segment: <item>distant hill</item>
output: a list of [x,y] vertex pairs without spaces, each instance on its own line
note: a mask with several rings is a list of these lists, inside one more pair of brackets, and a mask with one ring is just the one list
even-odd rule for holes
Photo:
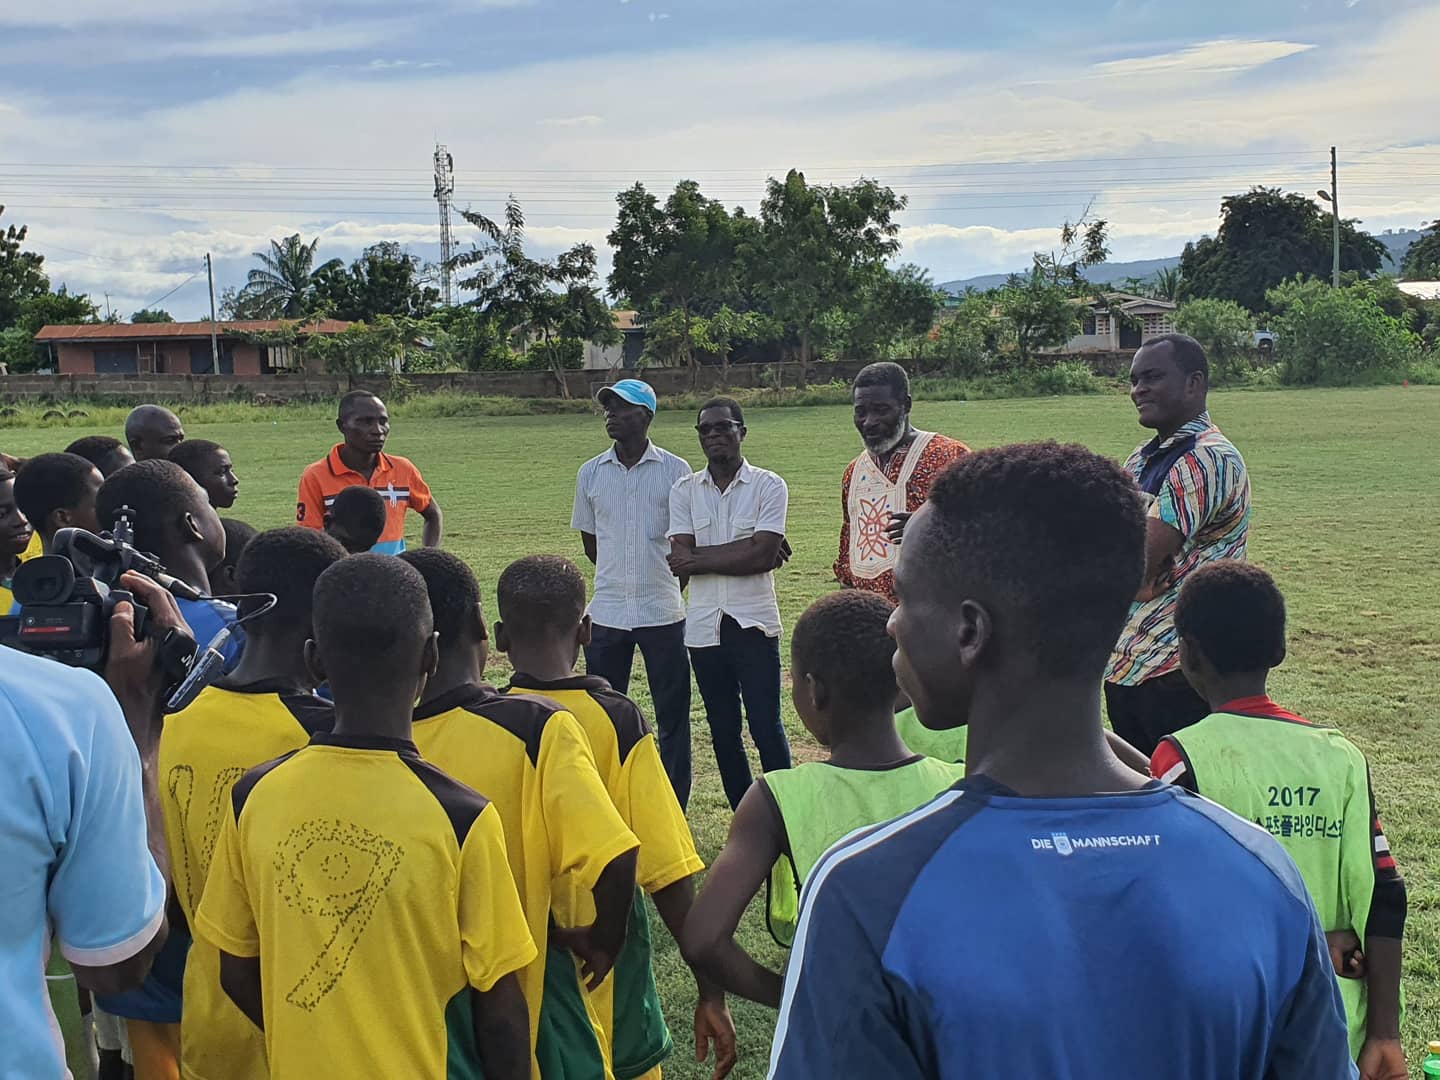
[[[1167,258],[1101,263],[1087,272],[1087,277],[1097,284],[1110,284],[1122,282],[1127,278],[1151,278],[1160,270],[1179,266],[1179,255]],[[1421,238],[1422,234],[1419,230],[1398,230],[1381,233],[1376,236],[1385,246],[1393,261],[1382,266],[1382,273],[1397,273],[1401,262],[1410,244]],[[939,287],[955,294],[963,293],[967,288],[982,291],[1002,286],[1010,275],[1001,273],[943,282]],[[1024,268],[1017,268],[1016,273],[1024,273]]]

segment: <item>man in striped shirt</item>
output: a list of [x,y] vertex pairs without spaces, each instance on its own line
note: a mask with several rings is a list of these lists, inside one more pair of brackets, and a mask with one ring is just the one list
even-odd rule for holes
[[1174,616],[1178,594],[1186,578],[1199,567],[1216,560],[1245,558],[1251,510],[1248,475],[1241,454],[1211,421],[1207,408],[1209,365],[1201,345],[1186,335],[1168,334],[1151,340],[1135,353],[1131,369],[1131,394],[1142,426],[1156,431],[1155,437],[1135,450],[1125,465],[1144,493],[1148,504],[1145,576],[1104,676],[1107,711],[1114,732],[1145,754],[1151,754],[1161,738],[1206,717],[1210,709],[1181,673]]

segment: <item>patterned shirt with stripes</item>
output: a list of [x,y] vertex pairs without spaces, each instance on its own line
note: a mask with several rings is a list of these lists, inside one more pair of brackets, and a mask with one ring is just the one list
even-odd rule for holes
[[1149,514],[1179,531],[1183,544],[1163,582],[1163,589],[1151,600],[1134,603],[1105,675],[1106,681],[1130,687],[1178,669],[1178,636],[1173,618],[1180,588],[1189,573],[1210,561],[1245,558],[1251,513],[1249,478],[1241,454],[1211,421],[1208,413],[1202,413],[1166,439],[1155,438],[1133,451],[1125,466],[1139,482],[1149,462],[1193,438],[1193,445],[1174,460],[1155,489]]

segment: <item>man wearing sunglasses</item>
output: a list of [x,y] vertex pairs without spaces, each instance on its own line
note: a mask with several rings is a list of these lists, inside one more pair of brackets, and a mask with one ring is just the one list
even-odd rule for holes
[[728,801],[734,809],[751,784],[751,774],[742,738],[742,702],[764,771],[790,767],[790,753],[780,714],[781,672],[779,641],[781,625],[772,572],[782,559],[788,497],[786,482],[775,473],[749,465],[740,450],[747,432],[740,404],[729,398],[713,398],[701,407],[696,428],[708,467],[678,480],[670,492],[670,570],[691,591],[686,622],[686,642],[711,731],[712,742]]

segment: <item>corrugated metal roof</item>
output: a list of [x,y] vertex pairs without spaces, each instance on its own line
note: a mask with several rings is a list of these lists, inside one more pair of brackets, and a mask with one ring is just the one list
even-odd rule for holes
[[[36,341],[122,341],[204,338],[210,337],[211,324],[207,322],[120,324],[46,325],[35,336]],[[297,324],[298,320],[248,320],[244,321],[217,322],[216,328],[219,335],[230,335],[275,331]],[[308,334],[332,334],[341,332],[352,324],[346,321],[326,319],[301,325],[301,332]]]

